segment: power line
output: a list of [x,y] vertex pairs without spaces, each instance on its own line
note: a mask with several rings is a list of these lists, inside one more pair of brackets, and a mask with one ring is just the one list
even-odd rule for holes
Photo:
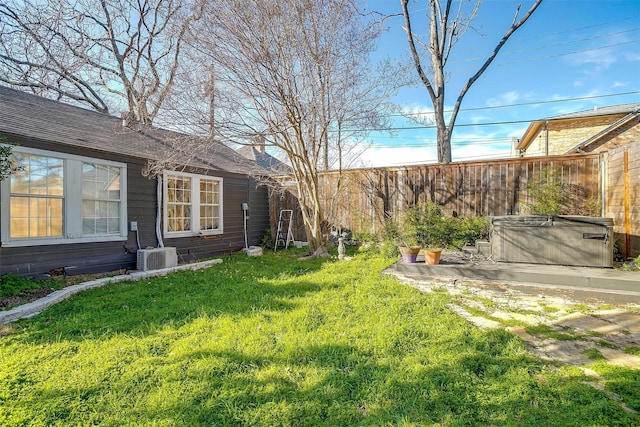
[[522,41],[533,40],[553,36],[561,35],[569,33],[574,34],[579,31],[585,30],[589,30],[593,28],[602,27],[607,25],[616,24],[624,21],[633,20],[637,19],[636,15],[624,18],[615,20],[602,23],[593,24],[588,26],[571,29],[566,30],[554,33],[527,38]]
[[[525,49],[505,51],[500,54],[500,57],[523,53],[550,48],[568,45],[583,42],[589,41],[636,31],[640,30],[640,28],[634,28],[632,29],[603,34],[586,38],[566,41],[548,45],[536,46]],[[450,64],[455,64],[480,60],[484,60],[486,57],[474,57],[470,58],[465,58],[451,61]],[[625,42],[622,43],[603,47],[595,47],[587,50],[595,50],[607,47],[609,47],[636,42],[637,40]],[[558,56],[568,55],[581,52],[584,50],[579,51],[571,52],[562,54],[558,54]]]
[[[557,99],[544,101],[534,101],[519,103],[492,106],[478,107],[461,108],[459,112],[473,111],[492,110],[502,108],[518,107],[532,105],[543,105],[555,103],[565,102],[580,101],[592,99],[606,98],[607,97],[622,96],[640,94],[640,91],[634,91],[630,92],[601,95],[594,95],[581,97]],[[404,117],[426,115],[433,114],[433,111],[422,112],[399,114],[391,114],[382,116],[387,118],[398,117]],[[453,110],[445,110],[445,113],[449,113]]]
[[525,59],[518,61],[505,62],[497,63],[493,66],[501,66],[510,65],[541,60],[545,60],[555,58],[593,51],[599,50],[631,44],[638,43],[640,40],[633,40],[629,41],[620,43],[597,47],[580,50],[541,57]]

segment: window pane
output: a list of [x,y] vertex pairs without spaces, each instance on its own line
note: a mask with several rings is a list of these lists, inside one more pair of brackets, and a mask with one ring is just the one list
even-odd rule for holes
[[28,218],[12,218],[10,222],[10,236],[13,238],[18,238],[29,237]]
[[95,207],[96,202],[91,200],[83,200],[82,205],[82,218],[95,218],[95,213],[96,205]]
[[83,180],[82,189],[82,194],[83,198],[97,198],[97,190],[95,186],[95,182],[91,181]]
[[96,166],[90,163],[83,163],[83,179],[86,180],[91,181],[95,181],[96,175]]
[[107,232],[111,234],[115,234],[119,233],[120,229],[120,222],[119,218],[111,218],[107,220],[107,225],[108,227]]
[[32,217],[29,221],[29,236],[31,237],[46,236],[46,218],[34,218]]
[[57,167],[49,170],[49,173],[47,177],[47,194],[61,196],[63,193],[63,167]]
[[51,220],[50,235],[53,236],[62,236],[63,232],[63,226],[62,219],[61,217],[59,218],[54,218]]
[[16,194],[29,194],[29,176],[28,171],[19,169],[11,175],[11,193]]
[[82,222],[83,226],[83,234],[94,234],[96,233],[95,228],[95,220],[93,219],[88,219],[84,218]]
[[107,214],[109,218],[119,218],[120,214],[120,203],[118,202],[110,202],[108,205],[108,214]]
[[29,198],[25,197],[12,197],[10,204],[10,218],[28,218],[29,214]]
[[103,218],[97,218],[96,221],[96,234],[106,234],[107,232],[107,219]]

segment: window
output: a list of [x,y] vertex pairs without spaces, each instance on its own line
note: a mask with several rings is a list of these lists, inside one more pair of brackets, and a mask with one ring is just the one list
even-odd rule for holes
[[84,235],[109,234],[119,234],[121,225],[120,216],[120,185],[121,175],[120,168],[92,163],[83,163],[82,182],[82,222]]
[[164,177],[164,232],[167,237],[181,237],[202,234],[219,234],[223,232],[222,219],[222,178],[178,172],[165,172]]
[[2,218],[0,225],[3,246],[22,246],[126,239],[126,211],[124,189],[126,185],[126,164],[20,147],[13,147],[12,153],[16,171],[1,183]]
[[14,160],[19,169],[10,178],[10,238],[62,237],[63,233],[63,206],[64,198],[63,177],[63,159],[24,153],[14,153]]

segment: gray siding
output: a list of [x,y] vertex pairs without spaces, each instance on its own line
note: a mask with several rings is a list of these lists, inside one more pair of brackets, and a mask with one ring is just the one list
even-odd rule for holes
[[[269,221],[268,199],[264,188],[256,188],[255,182],[245,175],[219,171],[205,171],[199,170],[195,172],[224,178],[223,197],[223,211],[224,231],[223,235],[164,239],[165,246],[176,246],[180,263],[238,251],[244,247],[244,232],[241,202],[250,203],[249,234],[249,244],[258,244]],[[127,241],[119,242],[87,243],[22,247],[0,247],[0,273],[38,274],[61,268],[67,269],[70,274],[90,272],[111,271],[123,268],[135,270],[137,244],[135,232],[129,232]],[[157,181],[143,176],[144,159],[62,145],[44,141],[22,138],[8,134],[11,141],[27,147],[127,163],[127,199],[128,221],[138,221],[138,237],[142,248],[157,246],[156,227]]]
[[248,186],[249,198],[249,215],[248,226],[249,244],[259,246],[261,242],[266,230],[270,228],[269,205],[269,198],[268,189],[265,185],[260,185],[253,179],[249,179]]

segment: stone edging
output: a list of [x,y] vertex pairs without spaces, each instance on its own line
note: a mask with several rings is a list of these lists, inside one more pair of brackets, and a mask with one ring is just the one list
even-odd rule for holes
[[115,283],[127,280],[138,280],[151,277],[163,276],[175,271],[184,270],[197,270],[209,267],[216,264],[222,263],[222,259],[214,259],[196,263],[180,265],[176,267],[149,271],[133,271],[128,274],[102,278],[66,287],[58,290],[44,297],[32,302],[18,306],[6,311],[0,311],[0,324],[7,324],[22,319],[33,317],[40,313],[50,306],[66,299],[79,292],[89,289],[103,286],[110,283]]

